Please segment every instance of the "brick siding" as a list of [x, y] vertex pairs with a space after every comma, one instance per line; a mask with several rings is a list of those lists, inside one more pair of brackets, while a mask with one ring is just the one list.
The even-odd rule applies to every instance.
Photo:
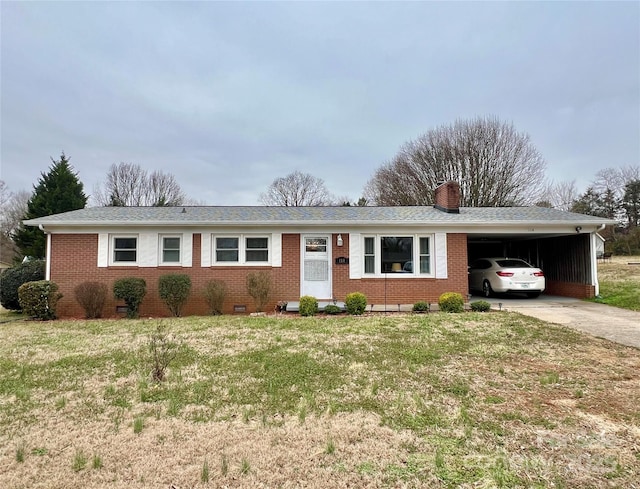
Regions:
[[[157, 289], [158, 278], [162, 275], [172, 273], [187, 273], [192, 281], [191, 295], [183, 310], [183, 315], [203, 315], [208, 313], [207, 306], [202, 294], [207, 281], [213, 279], [224, 280], [228, 289], [223, 311], [228, 314], [233, 313], [234, 305], [245, 305], [247, 313], [255, 311], [254, 300], [246, 293], [246, 276], [250, 271], [269, 270], [273, 279], [273, 293], [265, 311], [273, 311], [278, 300], [297, 300], [300, 295], [300, 234], [282, 234], [282, 267], [201, 267], [201, 234], [193, 234], [193, 266], [188, 268], [169, 266], [161, 266], [156, 268], [111, 266], [103, 268], [97, 268], [98, 236], [94, 234], [53, 234], [51, 238], [51, 280], [57, 283], [63, 296], [58, 305], [58, 317], [83, 317], [84, 311], [74, 298], [74, 288], [84, 281], [98, 281], [106, 284], [109, 291], [103, 317], [118, 317], [123, 315], [116, 313], [116, 306], [125, 304], [113, 299], [112, 290], [114, 281], [120, 278], [133, 276], [144, 278], [147, 284], [147, 293], [140, 307], [140, 316], [169, 316], [169, 311], [159, 297]], [[366, 278], [354, 280], [349, 278], [349, 265], [334, 264], [337, 257], [349, 257], [349, 232], [342, 232], [343, 246], [337, 247], [336, 233], [332, 237], [332, 277], [333, 295], [338, 300], [343, 300], [348, 293], [358, 291], [366, 294], [369, 304], [411, 304], [417, 301], [437, 302], [439, 296], [445, 292], [458, 292], [466, 298], [468, 293], [467, 270], [467, 236], [463, 234], [447, 234], [447, 256], [448, 279], [395, 277], [381, 278]], [[546, 293], [576, 297], [593, 297], [594, 286], [555, 282], [549, 282]]]

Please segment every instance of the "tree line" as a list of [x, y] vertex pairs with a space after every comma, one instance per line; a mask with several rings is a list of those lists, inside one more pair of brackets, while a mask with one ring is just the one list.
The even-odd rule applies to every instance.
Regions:
[[[433, 189], [442, 182], [452, 180], [460, 184], [462, 206], [488, 207], [533, 205], [550, 207], [617, 220], [618, 224], [607, 229], [604, 233], [613, 252], [629, 254], [640, 253], [640, 165], [601, 169], [584, 193], [578, 193], [575, 181], [549, 181], [545, 178], [546, 162], [526, 133], [517, 131], [514, 126], [495, 117], [478, 117], [470, 120], [458, 120], [451, 124], [435, 128], [403, 144], [395, 156], [378, 167], [366, 183], [361, 196], [357, 201], [331, 193], [323, 179], [298, 171], [274, 179], [258, 197], [260, 204], [268, 206], [287, 206], [366, 205], [393, 206], [433, 205]], [[45, 236], [38, 228], [26, 228], [21, 223], [23, 219], [30, 219], [86, 207], [88, 199], [83, 186], [63, 152], [58, 160], [53, 160], [48, 172], [42, 174], [32, 193], [24, 191], [13, 193], [0, 180], [0, 220], [3, 257], [11, 250], [17, 256], [45, 257]], [[92, 198], [99, 206], [176, 206], [198, 204], [188, 199], [173, 175], [158, 171], [148, 172], [139, 165], [121, 162], [111, 165], [103, 182], [95, 187]]]

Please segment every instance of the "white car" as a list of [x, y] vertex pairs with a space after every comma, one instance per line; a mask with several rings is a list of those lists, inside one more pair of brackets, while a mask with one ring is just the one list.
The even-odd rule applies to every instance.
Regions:
[[469, 267], [469, 289], [479, 291], [486, 297], [490, 297], [494, 293], [521, 292], [532, 298], [538, 297], [545, 289], [546, 284], [544, 274], [542, 270], [531, 265], [523, 260], [515, 258], [482, 258], [474, 261]]

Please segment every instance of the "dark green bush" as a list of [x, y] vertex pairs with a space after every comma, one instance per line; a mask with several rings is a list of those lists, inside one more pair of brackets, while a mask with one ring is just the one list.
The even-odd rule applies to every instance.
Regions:
[[256, 304], [256, 312], [263, 312], [264, 308], [269, 300], [271, 292], [271, 275], [268, 271], [251, 272], [247, 276], [246, 282], [248, 294], [253, 298]]
[[145, 279], [133, 277], [129, 277], [115, 280], [113, 290], [115, 298], [124, 301], [127, 307], [127, 318], [137, 318], [139, 315], [139, 307], [146, 293], [146, 284]]
[[491, 306], [492, 305], [488, 302], [483, 300], [478, 300], [480, 301], [475, 301], [470, 303], [470, 307], [472, 311], [477, 312], [486, 312], [490, 310]]
[[314, 316], [318, 311], [318, 302], [316, 298], [312, 296], [307, 295], [301, 297], [299, 303], [299, 312], [301, 316]]
[[439, 305], [440, 311], [446, 312], [457, 313], [463, 312], [464, 308], [464, 300], [461, 294], [453, 292], [447, 292], [442, 294], [439, 298]]
[[412, 307], [413, 312], [428, 312], [430, 307], [428, 303], [424, 301], [417, 301], [419, 302], [414, 303], [413, 308]]
[[189, 276], [185, 274], [168, 274], [160, 277], [158, 284], [159, 296], [165, 303], [174, 317], [180, 317], [183, 305], [185, 304], [189, 296], [191, 288], [191, 280]]
[[324, 312], [327, 314], [332, 315], [336, 315], [342, 313], [342, 309], [338, 306], [333, 304], [328, 305], [324, 307]]
[[59, 289], [56, 283], [44, 280], [27, 282], [20, 286], [18, 292], [20, 305], [24, 313], [34, 318], [44, 320], [56, 319], [56, 306], [58, 301], [62, 296], [58, 291]]
[[0, 302], [4, 308], [11, 310], [21, 310], [19, 301], [18, 290], [21, 285], [28, 282], [44, 280], [45, 276], [45, 264], [44, 260], [32, 260], [20, 264], [7, 270], [0, 275]]
[[359, 292], [353, 292], [346, 295], [345, 304], [348, 313], [352, 315], [360, 315], [364, 313], [367, 305], [367, 301], [366, 297], [363, 293]]
[[227, 291], [227, 287], [225, 282], [220, 280], [210, 280], [205, 284], [204, 295], [206, 302], [212, 315], [219, 315], [223, 314], [223, 306]]
[[101, 318], [106, 300], [108, 289], [104, 283], [87, 281], [77, 285], [74, 289], [74, 294], [77, 301], [85, 311], [85, 318], [88, 319]]

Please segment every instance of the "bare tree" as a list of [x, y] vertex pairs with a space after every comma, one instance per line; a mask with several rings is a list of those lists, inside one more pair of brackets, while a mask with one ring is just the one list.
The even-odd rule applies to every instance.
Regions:
[[592, 185], [593, 188], [596, 193], [604, 194], [608, 190], [614, 191], [616, 198], [622, 198], [625, 192], [625, 187], [630, 181], [640, 180], [640, 166], [627, 165], [627, 166], [616, 168], [606, 168], [597, 172]]
[[541, 197], [544, 187], [544, 174], [546, 163], [525, 133], [517, 132], [512, 124], [503, 123], [494, 117], [478, 118], [471, 120], [458, 120], [454, 124], [434, 129], [419, 137], [404, 144], [394, 158], [380, 167], [366, 185], [364, 195], [367, 200], [378, 205], [433, 205], [433, 189], [442, 181], [452, 180], [460, 183], [462, 206], [502, 206], [532, 204]]
[[574, 202], [579, 196], [576, 185], [576, 180], [570, 181], [549, 182], [542, 196], [543, 201], [548, 202], [550, 207], [567, 211], [570, 210]]
[[268, 206], [318, 206], [331, 205], [336, 200], [327, 189], [323, 180], [308, 174], [296, 171], [286, 176], [277, 178], [271, 183], [266, 192], [260, 194], [259, 200], [261, 204]]
[[122, 163], [111, 165], [105, 181], [102, 188], [98, 187], [94, 188], [94, 199], [100, 206], [177, 206], [185, 204], [185, 196], [173, 175], [155, 171], [149, 174], [138, 164], [120, 162]]
[[9, 238], [20, 226], [22, 221], [25, 217], [28, 207], [28, 203], [31, 196], [29, 192], [23, 190], [16, 193], [11, 192], [5, 182], [0, 179], [0, 233]]
[[31, 196], [28, 191], [20, 191], [16, 193], [11, 192], [5, 182], [0, 179], [0, 261], [7, 263], [11, 263], [20, 257], [19, 251], [13, 239], [13, 234], [21, 227], [21, 221], [25, 218], [28, 207], [28, 202]]

